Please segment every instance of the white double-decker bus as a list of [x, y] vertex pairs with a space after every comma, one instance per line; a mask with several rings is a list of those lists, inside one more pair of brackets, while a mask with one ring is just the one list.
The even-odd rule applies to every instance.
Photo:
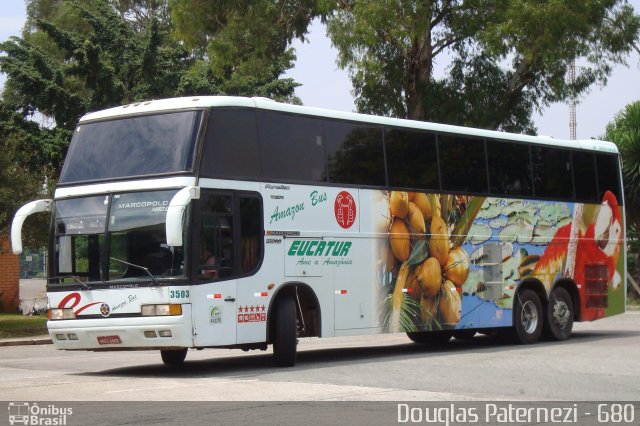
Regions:
[[415, 342], [447, 342], [451, 337], [470, 338], [477, 332], [509, 335], [520, 343], [533, 343], [542, 335], [559, 341], [569, 337], [574, 321], [591, 321], [625, 311], [624, 215], [619, 156], [614, 144], [598, 141], [567, 141], [302, 107], [257, 98], [201, 97], [148, 101], [84, 115], [75, 131], [53, 200], [32, 201], [17, 212], [12, 227], [13, 251], [21, 253], [21, 227], [29, 214], [52, 211], [48, 287], [49, 333], [58, 350], [108, 350], [159, 349], [165, 364], [183, 363], [189, 348], [221, 347], [264, 350], [272, 343], [277, 365], [295, 365], [298, 338], [405, 332]]

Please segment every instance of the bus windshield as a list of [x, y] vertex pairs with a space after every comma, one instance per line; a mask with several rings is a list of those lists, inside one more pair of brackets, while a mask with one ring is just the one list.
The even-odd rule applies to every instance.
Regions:
[[165, 225], [166, 210], [176, 190], [95, 196], [57, 201], [54, 222], [54, 258], [51, 282], [56, 283], [119, 281], [134, 281], [167, 278], [186, 278], [183, 247], [170, 247], [166, 244]]
[[68, 183], [192, 171], [195, 144], [202, 111], [182, 112], [130, 117], [112, 120], [80, 124], [75, 130], [61, 175], [59, 183]]

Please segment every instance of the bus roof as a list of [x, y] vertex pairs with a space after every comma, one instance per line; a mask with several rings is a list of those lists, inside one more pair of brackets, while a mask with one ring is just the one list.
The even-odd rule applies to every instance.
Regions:
[[321, 117], [339, 119], [383, 125], [418, 129], [438, 132], [505, 140], [519, 141], [527, 143], [550, 145], [569, 148], [577, 148], [607, 152], [618, 153], [617, 147], [614, 143], [592, 139], [575, 141], [559, 139], [547, 136], [534, 136], [435, 123], [362, 114], [339, 111], [281, 103], [265, 98], [232, 97], [228, 96], [196, 96], [192, 97], [170, 98], [140, 102], [112, 108], [87, 114], [80, 119], [81, 123], [91, 121], [119, 117], [157, 112], [183, 110], [198, 108], [219, 107], [245, 107], [279, 111]]

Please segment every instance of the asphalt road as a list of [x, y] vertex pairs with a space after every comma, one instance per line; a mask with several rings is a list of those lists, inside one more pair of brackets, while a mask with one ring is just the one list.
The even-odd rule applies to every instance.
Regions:
[[529, 346], [508, 345], [480, 335], [469, 342], [453, 341], [443, 348], [430, 348], [411, 343], [404, 335], [371, 336], [350, 338], [308, 339], [300, 341], [298, 364], [292, 368], [272, 367], [270, 352], [243, 352], [238, 350], [212, 349], [188, 352], [186, 363], [179, 368], [163, 366], [158, 351], [124, 352], [64, 352], [54, 350], [53, 345], [0, 347], [0, 400], [104, 401], [333, 401], [585, 400], [640, 401], [640, 311], [630, 313], [592, 323], [577, 323], [572, 338], [565, 342], [542, 342]]

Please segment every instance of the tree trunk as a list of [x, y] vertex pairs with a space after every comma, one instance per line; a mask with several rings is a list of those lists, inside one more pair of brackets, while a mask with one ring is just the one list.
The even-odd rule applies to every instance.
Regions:
[[431, 35], [430, 30], [426, 30], [422, 35], [413, 41], [407, 68], [408, 82], [406, 92], [407, 118], [422, 121], [426, 120], [425, 98], [424, 94], [431, 78], [433, 63], [431, 40]]
[[[411, 36], [411, 46], [404, 56], [405, 60], [405, 66], [407, 73], [407, 83], [405, 91], [407, 110], [407, 118], [417, 120], [423, 121], [427, 120], [425, 104], [425, 92], [431, 80], [433, 69], [432, 22], [434, 11], [431, 2], [425, 2], [424, 7], [419, 16], [414, 16], [413, 30]], [[421, 21], [427, 24], [420, 24]]]

